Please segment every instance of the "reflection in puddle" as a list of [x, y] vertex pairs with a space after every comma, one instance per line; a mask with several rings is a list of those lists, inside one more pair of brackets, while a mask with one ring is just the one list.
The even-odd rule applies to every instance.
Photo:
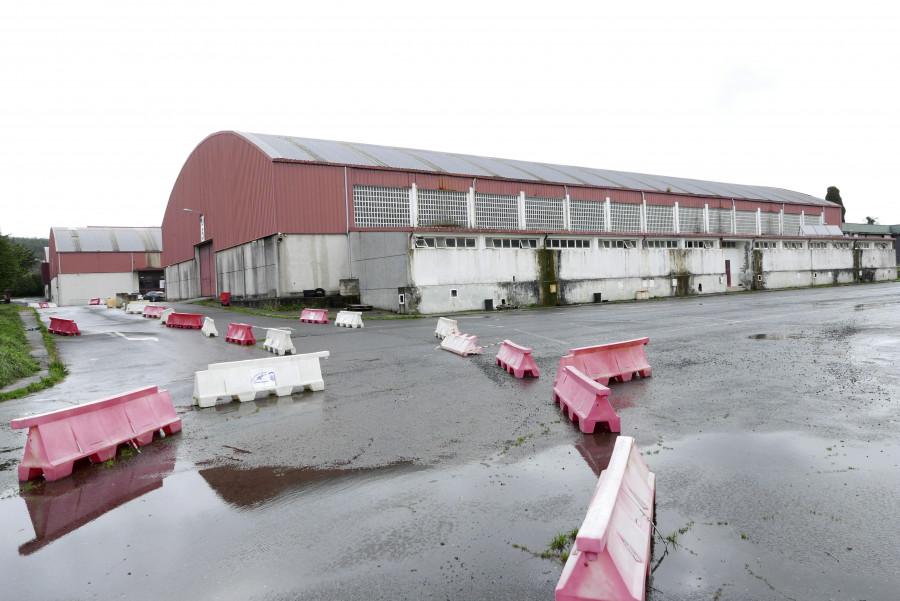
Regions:
[[593, 434], [588, 434], [578, 443], [575, 446], [595, 474], [599, 477], [600, 473], [607, 468], [619, 433], [601, 432], [596, 432]]
[[20, 555], [29, 555], [108, 512], [155, 489], [162, 487], [163, 479], [174, 471], [176, 445], [162, 443], [154, 446], [153, 452], [144, 452], [127, 460], [118, 459], [109, 469], [91, 465], [91, 469], [76, 469], [70, 477], [58, 481], [40, 483], [33, 489], [19, 493], [26, 503], [36, 537], [18, 547]]
[[798, 334], [793, 334], [789, 335], [782, 333], [769, 333], [767, 334], [757, 334], [748, 336], [749, 339], [756, 340], [776, 340], [797, 339], [801, 339], [805, 337]]

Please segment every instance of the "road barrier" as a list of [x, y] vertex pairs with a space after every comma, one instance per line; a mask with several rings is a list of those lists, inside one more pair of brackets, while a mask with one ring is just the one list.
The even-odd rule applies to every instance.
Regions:
[[236, 398], [242, 402], [254, 400], [259, 392], [280, 396], [288, 396], [296, 389], [300, 390], [307, 388], [313, 391], [325, 390], [319, 358], [330, 356], [328, 350], [312, 353], [225, 363], [210, 364], [206, 370], [195, 372], [193, 402], [202, 408], [214, 406], [219, 397]]
[[500, 348], [496, 357], [496, 363], [501, 366], [509, 373], [513, 374], [518, 378], [523, 378], [526, 372], [533, 377], [539, 377], [539, 371], [531, 355], [532, 349], [523, 347], [513, 343], [508, 340], [504, 340]]
[[553, 391], [554, 401], [560, 404], [561, 409], [565, 410], [572, 421], [578, 421], [580, 430], [584, 433], [593, 433], [598, 422], [607, 423], [611, 432], [620, 432], [620, 419], [610, 404], [608, 398], [610, 392], [608, 388], [587, 377], [575, 367], [568, 366], [562, 369], [562, 376], [554, 386]]
[[145, 318], [160, 318], [161, 314], [166, 308], [165, 306], [157, 305], [148, 305], [143, 308], [142, 315]]
[[434, 336], [442, 339], [451, 334], [458, 334], [457, 321], [447, 318], [439, 317]]
[[299, 319], [300, 322], [317, 323], [328, 324], [329, 320], [327, 316], [327, 310], [323, 309], [318, 309], [304, 308]]
[[608, 468], [601, 473], [584, 521], [578, 531], [574, 545], [555, 590], [555, 601], [622, 600], [641, 601], [645, 599], [646, 578], [649, 572], [650, 548], [655, 492], [655, 476], [648, 468], [631, 437], [618, 436]]
[[125, 309], [125, 313], [130, 314], [142, 314], [144, 309], [149, 303], [141, 301], [143, 302], [129, 302]]
[[230, 323], [227, 328], [225, 340], [228, 342], [241, 345], [256, 345], [256, 340], [252, 332], [252, 328], [249, 324], [235, 323]]
[[51, 317], [51, 322], [48, 331], [51, 333], [64, 336], [79, 336], [82, 334], [74, 320], [59, 318], [55, 317]]
[[206, 337], [211, 337], [219, 335], [217, 330], [213, 319], [209, 317], [204, 317], [203, 324], [201, 331]]
[[172, 308], [167, 308], [160, 314], [160, 323], [163, 325], [167, 325], [168, 320], [169, 316], [173, 314], [176, 311]]
[[89, 305], [100, 305], [101, 303], [101, 299], [99, 298], [93, 298], [89, 300]]
[[58, 306], [52, 302], [29, 302], [28, 305], [29, 308], [55, 308]]
[[47, 481], [54, 481], [71, 474], [74, 462], [87, 456], [94, 464], [114, 458], [119, 444], [130, 442], [138, 447], [150, 443], [157, 429], [169, 435], [181, 430], [181, 420], [177, 417], [169, 392], [152, 386], [68, 408], [11, 421], [11, 429], [29, 428], [23, 461], [18, 468], [19, 481], [29, 480], [43, 474]]
[[354, 312], [345, 310], [337, 313], [335, 322], [335, 326], [351, 328], [363, 328], [364, 326], [361, 312]]
[[202, 314], [190, 314], [173, 312], [168, 317], [166, 323], [166, 327], [172, 327], [190, 329], [198, 329], [202, 328]]
[[105, 304], [107, 308], [116, 308], [116, 300], [113, 298], [110, 298], [106, 299]]
[[291, 332], [288, 330], [270, 328], [267, 329], [266, 338], [263, 346], [265, 350], [276, 353], [282, 357], [285, 353], [296, 354], [296, 349], [291, 339]]
[[574, 366], [591, 379], [596, 381], [605, 386], [613, 379], [623, 382], [631, 380], [634, 374], [638, 374], [642, 377], [649, 377], [653, 374], [645, 353], [644, 346], [648, 344], [650, 338], [643, 338], [623, 342], [575, 349], [571, 349], [569, 354], [560, 359], [558, 371], [554, 383], [559, 379], [564, 367], [569, 366]]
[[440, 348], [461, 355], [465, 357], [469, 354], [482, 354], [483, 348], [477, 346], [477, 337], [456, 333], [451, 333], [446, 336], [440, 344]]
[[231, 294], [230, 292], [224, 292], [220, 293], [220, 301], [222, 306], [230, 306], [230, 302]]

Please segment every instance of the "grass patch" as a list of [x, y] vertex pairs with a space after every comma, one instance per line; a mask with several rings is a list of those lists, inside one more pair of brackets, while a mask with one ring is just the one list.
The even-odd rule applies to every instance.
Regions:
[[24, 332], [24, 326], [17, 306], [3, 305], [0, 308], [0, 387], [4, 387], [22, 378], [30, 376], [39, 370], [39, 366], [30, 355], [30, 348]]
[[[42, 377], [40, 381], [7, 393], [0, 393], [0, 401], [20, 398], [45, 389], [54, 385], [62, 380], [68, 373], [66, 367], [60, 360], [53, 336], [48, 332], [45, 325], [41, 322], [36, 309], [31, 309], [37, 319], [45, 346], [51, 361], [49, 365], [49, 377]], [[0, 316], [6, 317], [7, 310], [14, 312], [17, 324], [18, 334], [21, 338], [25, 353], [33, 365], [33, 369], [23, 376], [17, 377], [13, 381], [29, 376], [38, 371], [39, 367], [30, 355], [30, 349], [24, 333], [24, 327], [17, 307], [7, 306], [0, 306]], [[4, 351], [9, 348], [13, 348], [15, 343], [8, 343], [6, 338], [0, 333], [0, 371], [4, 370], [6, 361]], [[7, 382], [3, 386], [11, 383]]]

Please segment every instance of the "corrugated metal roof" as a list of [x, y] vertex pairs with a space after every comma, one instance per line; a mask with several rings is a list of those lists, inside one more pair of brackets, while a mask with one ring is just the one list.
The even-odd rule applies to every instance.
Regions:
[[162, 236], [160, 227], [136, 228], [113, 227], [109, 228], [103, 227], [69, 228], [59, 227], [52, 228], [55, 244], [56, 252], [160, 252], [162, 248]]
[[807, 194], [765, 186], [734, 184], [665, 176], [476, 156], [471, 155], [284, 136], [236, 132], [255, 144], [273, 160], [290, 160], [331, 163], [341, 165], [390, 168], [431, 172], [472, 177], [490, 177], [558, 184], [584, 184], [594, 186], [624, 188], [655, 192], [667, 192], [715, 196], [730, 198], [832, 206], [837, 206], [824, 200]]

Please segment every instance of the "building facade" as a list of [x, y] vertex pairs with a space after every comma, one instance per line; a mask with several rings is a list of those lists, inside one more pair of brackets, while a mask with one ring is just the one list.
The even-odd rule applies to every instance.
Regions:
[[400, 312], [439, 313], [502, 305], [563, 304], [721, 292], [731, 289], [776, 288], [897, 278], [892, 240], [844, 239], [840, 227], [840, 207], [822, 199], [786, 190], [428, 151], [270, 135], [221, 132], [202, 141], [189, 157], [173, 188], [162, 225], [168, 297], [187, 298], [230, 292], [233, 299], [292, 298], [319, 287], [334, 296], [358, 290], [362, 303]]

